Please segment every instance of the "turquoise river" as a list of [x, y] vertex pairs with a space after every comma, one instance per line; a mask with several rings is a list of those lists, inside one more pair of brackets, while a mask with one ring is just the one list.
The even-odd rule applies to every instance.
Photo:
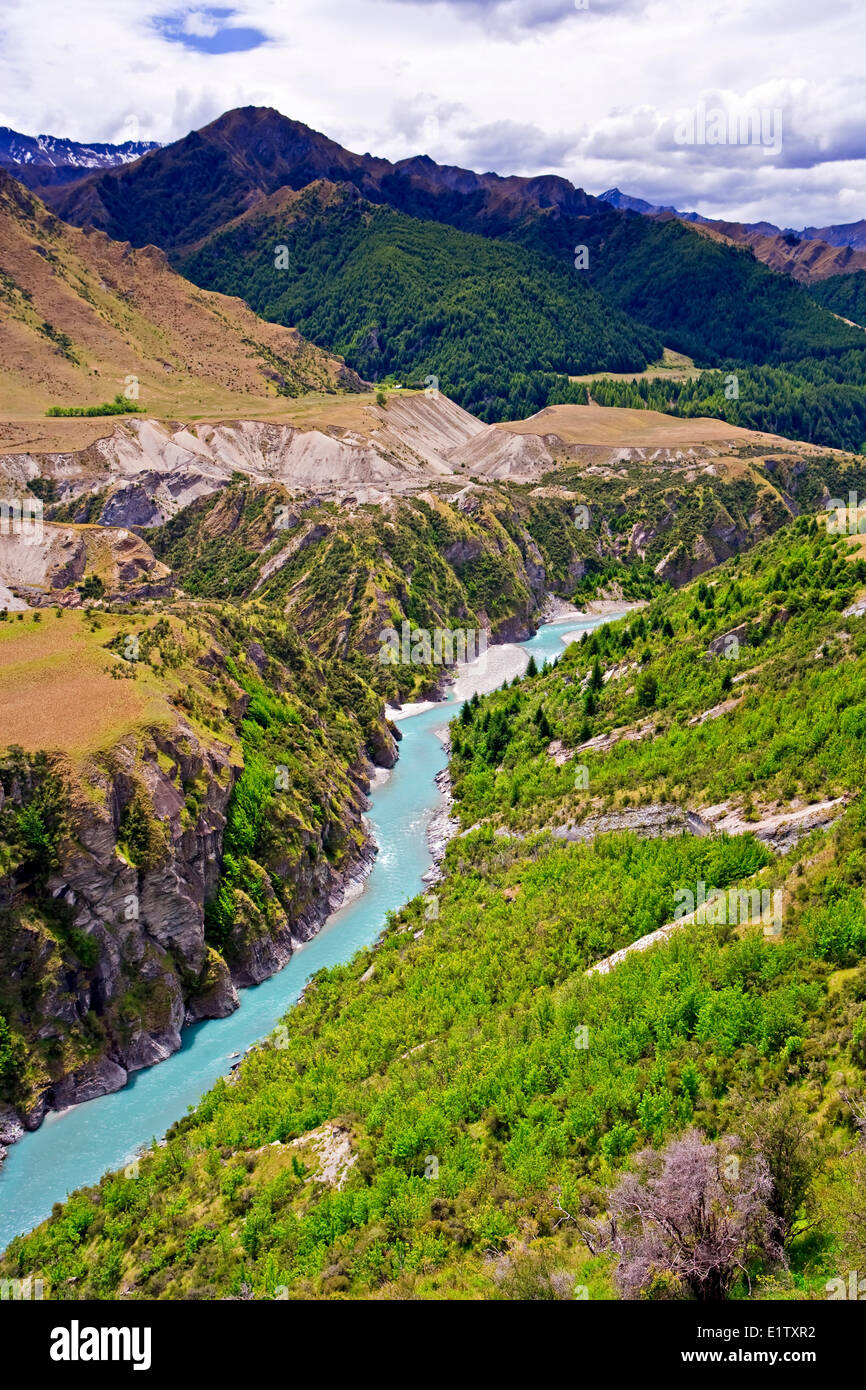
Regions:
[[[349, 959], [357, 950], [374, 942], [382, 930], [387, 916], [425, 888], [421, 877], [432, 866], [426, 829], [441, 801], [433, 778], [447, 764], [440, 733], [461, 706], [453, 696], [437, 706], [403, 720], [399, 761], [390, 776], [372, 792], [369, 819], [379, 853], [361, 895], [331, 916], [319, 935], [297, 950], [284, 970], [260, 985], [240, 992], [241, 1007], [227, 1019], [202, 1022], [184, 1031], [181, 1049], [161, 1064], [134, 1074], [123, 1090], [58, 1113], [50, 1113], [41, 1127], [12, 1146], [0, 1171], [0, 1251], [16, 1235], [37, 1226], [70, 1191], [97, 1182], [103, 1173], [119, 1168], [190, 1109], [231, 1065], [233, 1056], [269, 1034], [316, 972]], [[596, 627], [603, 619], [580, 620], [573, 618], [546, 624], [522, 647], [539, 665], [563, 654], [562, 634]]]

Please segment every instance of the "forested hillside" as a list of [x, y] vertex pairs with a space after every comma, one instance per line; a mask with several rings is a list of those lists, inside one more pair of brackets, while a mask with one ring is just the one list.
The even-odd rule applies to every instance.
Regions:
[[[567, 379], [594, 370], [624, 371], [660, 357], [662, 343], [738, 376], [738, 398], [728, 399], [722, 379], [708, 374], [696, 383], [652, 384], [652, 408], [721, 416], [737, 424], [856, 451], [866, 439], [866, 346], [860, 331], [827, 314], [805, 288], [767, 270], [750, 252], [708, 240], [681, 226], [613, 212], [553, 224], [530, 219], [509, 232], [508, 242], [477, 237], [364, 202], [353, 188], [321, 184], [296, 194], [281, 193], [213, 236], [181, 264], [186, 276], [210, 288], [245, 297], [264, 318], [298, 327], [306, 336], [338, 353], [368, 379], [438, 380], [441, 388], [486, 421], [522, 416], [549, 404], [584, 400], [584, 387]], [[631, 404], [625, 388], [593, 394], [600, 403]], [[586, 271], [572, 266], [574, 236], [587, 248]]]
[[524, 245], [554, 248], [565, 257], [572, 236], [589, 250], [587, 278], [612, 304], [662, 333], [666, 345], [695, 358], [699, 365], [712, 366], [728, 360], [744, 364], [772, 365], [809, 356], [834, 357], [849, 348], [863, 348], [862, 335], [848, 325], [829, 319], [804, 286], [767, 269], [747, 250], [710, 239], [676, 221], [656, 222], [634, 213], [610, 210], [563, 224], [539, 218], [514, 233]]
[[627, 381], [599, 379], [587, 387], [593, 401], [604, 406], [646, 407], [685, 416], [716, 416], [736, 425], [859, 453], [866, 444], [866, 350], [849, 350], [837, 357], [811, 358], [776, 367], [731, 363], [723, 370], [704, 372], [691, 380], [669, 381], [647, 379]]
[[318, 184], [291, 198], [280, 194], [210, 239], [183, 263], [184, 273], [200, 284], [244, 297], [263, 318], [294, 326], [319, 343], [328, 344], [369, 380], [400, 373], [422, 383], [434, 376], [442, 390], [485, 421], [526, 413], [549, 400], [553, 375], [579, 374], [600, 366], [613, 370], [639, 369], [661, 354], [662, 335], [635, 323], [605, 302], [569, 263], [369, 204], [347, 185]]
[[866, 326], [866, 271], [861, 270], [850, 274], [832, 276], [812, 286], [810, 290], [814, 298], [833, 312], [860, 325]]
[[[299, 194], [280, 193], [212, 236], [180, 263], [186, 276], [210, 288], [245, 297], [264, 318], [297, 326], [306, 336], [340, 354], [367, 378], [437, 379], [443, 390], [486, 421], [526, 415], [546, 404], [583, 400], [583, 389], [566, 378], [595, 370], [620, 371], [660, 358], [662, 343], [693, 356], [701, 366], [753, 367], [751, 400], [735, 420], [707, 389], [694, 398], [706, 403], [706, 413], [840, 447], [857, 448], [864, 439], [866, 351], [861, 333], [827, 314], [803, 287], [766, 269], [750, 252], [708, 240], [675, 223], [658, 224], [610, 209], [583, 218], [527, 219], [509, 229], [507, 241], [476, 237], [367, 203], [351, 187], [317, 184]], [[587, 268], [574, 269], [574, 238], [587, 249]], [[767, 371], [767, 365], [790, 362], [783, 377]]]
[[[136, 1182], [116, 1174], [68, 1200], [42, 1229], [10, 1246], [3, 1273], [50, 1276], [69, 1297], [438, 1298], [826, 1298], [825, 1285], [863, 1262], [864, 966], [863, 668], [866, 657], [865, 619], [847, 610], [866, 580], [858, 546], [804, 517], [750, 554], [569, 649], [559, 665], [467, 707], [452, 727], [452, 767], [463, 834], [449, 848], [444, 882], [391, 919], [378, 945], [317, 978], [275, 1043], [250, 1056], [233, 1083], [223, 1081], [144, 1158]], [[672, 920], [683, 886], [781, 893], [780, 928], [709, 916], [705, 923], [686, 919], [655, 949], [631, 954], [607, 974], [586, 974], [587, 967]], [[644, 838], [648, 814], [707, 813], [722, 800], [740, 817], [729, 835]], [[723, 1205], [712, 1234], [691, 1206], [674, 1240], [664, 1216], [686, 1171], [693, 1192]], [[622, 820], [612, 833], [591, 819], [616, 811]], [[653, 736], [621, 736], [650, 721]]]

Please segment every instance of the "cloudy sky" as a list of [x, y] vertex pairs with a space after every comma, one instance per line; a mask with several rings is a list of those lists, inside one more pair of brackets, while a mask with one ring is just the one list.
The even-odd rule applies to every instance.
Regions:
[[353, 150], [397, 158], [425, 151], [441, 162], [506, 173], [556, 172], [596, 194], [613, 185], [647, 200], [715, 216], [801, 227], [866, 217], [866, 65], [863, 61], [863, 0], [577, 0], [243, 0], [217, 7], [145, 0], [4, 0], [0, 18], [0, 123], [31, 134], [47, 132], [83, 140], [174, 139], [236, 105], [269, 105], [324, 132]]

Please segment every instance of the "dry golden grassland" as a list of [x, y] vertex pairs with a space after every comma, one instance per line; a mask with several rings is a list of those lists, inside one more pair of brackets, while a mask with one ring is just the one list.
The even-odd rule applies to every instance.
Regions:
[[[152, 665], [140, 660], [133, 666], [108, 646], [118, 635], [141, 634], [158, 620], [155, 614], [131, 616], [99, 613], [92, 619], [83, 611], [43, 609], [10, 616], [0, 623], [0, 746], [18, 745], [30, 752], [40, 750], [65, 753], [76, 765], [115, 745], [124, 735], [137, 729], [174, 726], [180, 714], [172, 698], [198, 696], [210, 707], [213, 703], [207, 672], [196, 668], [195, 659], [202, 649], [202, 639], [181, 618], [171, 617], [172, 638], [182, 656], [177, 666], [162, 668], [156, 655]], [[206, 741], [215, 736], [185, 709], [184, 717]], [[234, 745], [234, 732], [227, 723], [218, 736], [224, 744]], [[112, 669], [121, 673], [121, 678], [112, 677]]]

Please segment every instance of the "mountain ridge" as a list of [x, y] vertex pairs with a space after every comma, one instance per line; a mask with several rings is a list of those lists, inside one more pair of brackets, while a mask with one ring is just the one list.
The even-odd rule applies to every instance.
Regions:
[[383, 202], [415, 216], [431, 216], [464, 229], [499, 228], [539, 206], [581, 215], [600, 206], [597, 200], [558, 176], [520, 177], [478, 173], [455, 166], [439, 166], [427, 156], [413, 156], [396, 163], [370, 155], [355, 155], [325, 135], [270, 108], [246, 107], [225, 113], [208, 125], [153, 153], [145, 167], [115, 169], [89, 176], [50, 195], [51, 206], [63, 217], [82, 226], [85, 222], [137, 244], [150, 185], [167, 176], [181, 197], [196, 196], [210, 158], [210, 206], [191, 223], [180, 205], [159, 223], [160, 244], [171, 253], [188, 246], [219, 224], [242, 213], [259, 199], [283, 187], [299, 189], [321, 178], [354, 184], [371, 202]]
[[796, 231], [790, 228], [782, 229], [770, 222], [745, 223], [721, 218], [708, 218], [696, 212], [683, 212], [670, 205], [656, 205], [613, 188], [599, 195], [601, 200], [618, 210], [633, 212], [649, 218], [679, 220], [711, 235], [715, 233], [731, 243], [748, 246], [758, 259], [772, 269], [808, 284], [816, 283], [831, 276], [866, 269], [866, 220], [825, 228], [809, 227]]
[[[140, 393], [142, 405], [157, 413], [221, 402], [225, 396], [265, 405], [267, 398], [312, 389], [361, 388], [356, 375], [291, 329], [259, 321], [244, 303], [192, 286], [171, 268], [163, 251], [151, 245], [134, 249], [97, 231], [85, 232], [59, 221], [34, 194], [0, 167], [0, 364], [7, 415], [42, 413], [49, 405], [86, 406], [109, 400], [122, 388]], [[139, 395], [129, 395], [131, 408]]]
[[37, 188], [71, 182], [82, 177], [88, 170], [111, 168], [131, 162], [160, 147], [158, 142], [130, 139], [119, 144], [100, 142], [85, 143], [46, 134], [30, 136], [0, 125], [0, 166], [8, 169], [28, 187]]
[[[139, 245], [158, 243], [175, 267], [204, 288], [240, 296], [266, 317], [299, 329], [367, 378], [433, 376], [460, 403], [489, 421], [530, 413], [546, 404], [583, 399], [568, 379], [588, 369], [642, 371], [665, 347], [690, 356], [700, 367], [795, 363], [863, 352], [862, 336], [758, 258], [753, 248], [703, 222], [683, 223], [669, 214], [647, 217], [619, 210], [552, 174], [532, 178], [479, 174], [418, 156], [395, 163], [345, 150], [333, 140], [269, 108], [244, 107], [135, 162], [47, 192], [53, 210], [69, 221]], [[371, 208], [365, 235], [355, 234], [332, 205], [298, 248], [298, 230], [263, 214], [324, 181], [352, 191]], [[586, 322], [566, 326], [565, 339], [536, 351], [550, 336], [545, 291], [554, 284], [573, 308], [581, 302]], [[585, 329], [599, 316], [585, 289], [600, 293], [610, 322]], [[492, 361], [485, 316], [492, 314], [501, 329]], [[858, 383], [863, 375], [857, 358], [840, 368], [843, 380]], [[294, 258], [288, 275], [275, 261], [275, 247], [285, 244]], [[853, 254], [841, 249], [820, 269], [829, 275]], [[453, 232], [480, 237], [487, 244], [457, 245]], [[479, 278], [474, 263], [488, 267]]]

